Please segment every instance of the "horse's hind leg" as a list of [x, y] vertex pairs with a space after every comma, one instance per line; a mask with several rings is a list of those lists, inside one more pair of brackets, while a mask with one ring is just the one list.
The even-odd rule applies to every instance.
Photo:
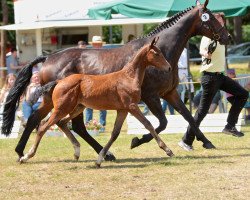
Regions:
[[145, 127], [146, 129], [150, 131], [150, 132], [157, 142], [160, 148], [164, 150], [167, 154], [168, 156], [172, 156], [174, 155], [170, 149], [167, 146], [161, 139], [157, 133], [152, 125], [142, 113], [139, 108], [136, 104], [132, 105], [131, 104], [129, 112], [135, 116]]
[[70, 120], [71, 119], [78, 115], [84, 110], [84, 106], [82, 105], [77, 105], [73, 112], [68, 115], [59, 121], [57, 124], [62, 130], [71, 142], [73, 145], [75, 151], [74, 156], [75, 159], [78, 160], [80, 156], [80, 144], [69, 129], [68, 130], [67, 124]]
[[37, 133], [35, 141], [33, 145], [29, 151], [29, 152], [24, 155], [24, 156], [20, 158], [20, 161], [21, 163], [26, 162], [26, 161], [34, 156], [36, 152], [40, 142], [42, 138], [45, 133], [50, 127], [58, 122], [61, 118], [65, 116], [59, 112], [53, 112], [50, 117], [49, 119], [46, 123], [39, 127], [38, 133]]
[[123, 110], [118, 110], [117, 113], [116, 119], [113, 130], [111, 136], [110, 140], [108, 142], [100, 152], [97, 160], [95, 164], [96, 164], [97, 167], [100, 167], [102, 161], [109, 149], [113, 143], [117, 138], [118, 137], [122, 127], [124, 121], [126, 117], [128, 112]]
[[[152, 96], [146, 96], [141, 99], [146, 103], [146, 104], [154, 116], [156, 116], [159, 121], [159, 125], [155, 130], [157, 134], [158, 134], [166, 128], [167, 124], [167, 120], [162, 108], [161, 104], [160, 99], [156, 94], [152, 94]], [[137, 138], [139, 137], [134, 137], [132, 140], [131, 145], [131, 149], [133, 149], [134, 148], [150, 141], [154, 138], [153, 137], [149, 132], [149, 134], [143, 135], [141, 139]]]
[[[89, 144], [99, 155], [100, 152], [103, 148], [104, 147], [100, 145], [87, 131], [83, 122], [83, 115], [81, 112], [79, 115], [72, 119], [72, 127], [74, 132], [75, 132]], [[112, 161], [117, 159], [115, 157], [110, 151], [106, 154], [105, 159], [107, 161]]]
[[26, 126], [22, 135], [15, 149], [15, 150], [19, 157], [18, 160], [24, 155], [23, 152], [24, 150], [31, 133], [38, 125], [43, 118], [47, 116], [48, 113], [52, 110], [53, 106], [53, 105], [50, 98], [46, 96], [44, 96], [43, 101], [40, 106], [29, 118], [27, 122]]

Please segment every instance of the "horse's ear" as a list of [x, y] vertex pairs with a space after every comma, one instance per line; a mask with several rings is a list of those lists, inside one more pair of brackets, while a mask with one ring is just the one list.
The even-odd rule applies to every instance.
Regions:
[[196, 0], [196, 5], [198, 6], [202, 5], [201, 4], [199, 0]]
[[208, 9], [206, 8], [209, 2], [209, 0], [206, 0], [204, 4], [204, 9]]
[[156, 44], [159, 39], [159, 37], [155, 37], [152, 41], [150, 47], [151, 49], [155, 44], [156, 46]]

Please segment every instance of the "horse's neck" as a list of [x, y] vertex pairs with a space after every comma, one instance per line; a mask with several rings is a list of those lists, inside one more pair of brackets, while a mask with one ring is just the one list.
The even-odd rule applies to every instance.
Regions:
[[197, 34], [197, 30], [195, 28], [196, 26], [194, 22], [197, 18], [198, 11], [196, 10], [191, 10], [179, 20], [176, 24], [171, 27], [164, 30], [158, 34], [159, 37], [162, 42], [158, 44], [162, 52], [165, 56], [165, 57], [169, 62], [173, 69], [173, 70], [177, 72], [178, 70], [177, 64], [181, 54], [189, 39], [193, 36]]
[[141, 86], [144, 78], [146, 66], [148, 65], [148, 63], [145, 57], [146, 57], [147, 52], [147, 48], [144, 47], [142, 50], [139, 50], [139, 54], [138, 52], [131, 61], [125, 66], [124, 71], [129, 77], [134, 79], [134, 82], [137, 82], [138, 85]]

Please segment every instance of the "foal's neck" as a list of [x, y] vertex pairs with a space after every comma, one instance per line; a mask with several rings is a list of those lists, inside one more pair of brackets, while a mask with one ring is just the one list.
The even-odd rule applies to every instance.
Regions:
[[144, 78], [145, 72], [146, 67], [149, 65], [148, 60], [147, 62], [146, 56], [148, 52], [148, 45], [147, 47], [143, 47], [133, 58], [125, 67], [124, 70], [127, 75], [132, 78], [136, 81], [137, 81], [138, 85], [141, 86]]

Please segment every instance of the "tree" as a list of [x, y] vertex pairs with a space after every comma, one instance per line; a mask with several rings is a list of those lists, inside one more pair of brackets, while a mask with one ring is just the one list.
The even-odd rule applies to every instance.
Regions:
[[[6, 61], [5, 57], [6, 53], [6, 47], [7, 35], [5, 30], [1, 30], [1, 50], [0, 65], [2, 66], [6, 66]], [[8, 23], [8, 9], [7, 2], [6, 0], [2, 0], [1, 4], [2, 8], [2, 25], [7, 25]], [[1, 77], [2, 77], [1, 81], [2, 81], [1, 85], [2, 85], [5, 78], [6, 72], [2, 70], [1, 71]]]

